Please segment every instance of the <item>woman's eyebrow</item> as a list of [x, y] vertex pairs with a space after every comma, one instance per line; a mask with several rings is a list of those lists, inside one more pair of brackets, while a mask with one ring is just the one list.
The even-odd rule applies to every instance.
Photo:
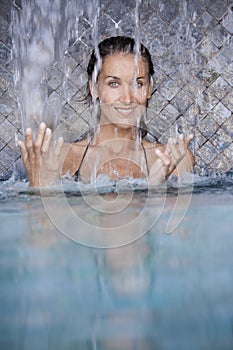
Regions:
[[116, 76], [113, 76], [109, 75], [105, 77], [105, 79], [110, 78], [117, 80], [120, 80], [120, 78]]

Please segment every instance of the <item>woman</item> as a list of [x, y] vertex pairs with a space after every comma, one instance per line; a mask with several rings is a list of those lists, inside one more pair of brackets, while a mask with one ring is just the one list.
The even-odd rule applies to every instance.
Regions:
[[143, 139], [142, 123], [144, 114], [153, 89], [153, 77], [154, 69], [149, 51], [141, 43], [137, 55], [135, 39], [122, 36], [108, 38], [98, 45], [98, 52], [93, 51], [87, 68], [89, 92], [92, 102], [99, 109], [99, 126], [88, 140], [84, 140], [70, 144], [63, 144], [63, 138], [58, 138], [55, 149], [50, 146], [52, 133], [43, 122], [39, 127], [34, 141], [32, 137], [32, 130], [28, 127], [25, 134], [25, 142], [18, 141], [23, 161], [29, 178], [29, 186], [36, 187], [50, 185], [61, 175], [69, 172], [71, 176], [75, 176], [83, 181], [94, 181], [98, 175], [104, 174], [113, 179], [129, 177], [146, 177], [151, 185], [161, 184], [172, 173], [181, 176], [187, 171], [191, 171], [193, 166], [193, 156], [187, 148], [193, 136], [189, 135], [185, 141], [181, 134], [177, 140], [169, 139], [167, 145], [153, 144]]

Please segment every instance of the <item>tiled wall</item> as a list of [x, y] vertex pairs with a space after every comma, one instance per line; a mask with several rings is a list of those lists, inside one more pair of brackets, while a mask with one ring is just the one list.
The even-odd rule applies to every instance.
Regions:
[[[191, 146], [195, 155], [197, 173], [204, 174], [210, 172], [225, 172], [233, 168], [233, 38], [233, 0], [152, 0], [139, 2], [139, 21], [141, 40], [149, 48], [152, 55], [155, 68], [155, 78], [156, 90], [150, 102], [147, 124], [149, 130], [158, 137], [159, 141], [165, 141], [167, 136], [176, 125], [186, 133], [193, 132], [195, 136]], [[74, 139], [82, 133], [92, 123], [87, 106], [78, 102], [85, 93], [86, 81], [85, 69], [93, 43], [91, 35], [91, 22], [83, 16], [79, 23], [79, 39], [75, 46], [70, 48], [65, 60], [70, 72], [64, 83], [64, 64], [58, 62], [48, 73], [48, 89], [49, 99], [53, 100], [57, 97], [61, 98], [62, 104], [62, 116], [61, 121], [70, 134], [70, 139]], [[11, 0], [1, 0], [0, 15], [0, 71], [1, 75], [0, 88], [0, 170], [1, 178], [5, 178], [11, 174], [15, 162], [19, 157], [19, 152], [15, 145], [15, 133], [21, 131], [21, 123], [17, 115], [16, 95], [13, 82], [13, 65], [11, 61], [11, 40], [9, 31]], [[134, 35], [135, 27], [135, 0], [102, 0], [98, 21], [98, 35], [100, 39], [113, 35], [123, 34]]]

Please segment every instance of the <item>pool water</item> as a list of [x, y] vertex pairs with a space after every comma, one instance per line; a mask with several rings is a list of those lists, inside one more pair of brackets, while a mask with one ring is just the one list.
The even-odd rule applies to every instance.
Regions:
[[[74, 189], [67, 191], [65, 198], [75, 213], [80, 213], [85, 222], [89, 221], [87, 226], [77, 226], [73, 232], [84, 230], [85, 234], [70, 237], [59, 229], [58, 218], [68, 226], [76, 225], [77, 221], [71, 222], [68, 211], [59, 206], [60, 197], [59, 193], [47, 193], [45, 197], [54, 201], [45, 203], [36, 191], [29, 191], [25, 184], [3, 183], [0, 188], [0, 349], [40, 350], [53, 349], [59, 350], [82, 349], [124, 349], [195, 350], [199, 349], [228, 350], [233, 349], [233, 256], [232, 252], [233, 240], [233, 181], [230, 177], [200, 179], [194, 185], [187, 210], [181, 214], [182, 206], [174, 207], [177, 196], [185, 201], [190, 192], [186, 186], [179, 194], [176, 188], [170, 187], [167, 191], [165, 201], [163, 191], [151, 191], [149, 204], [145, 206], [146, 191], [139, 189], [133, 192], [133, 201], [127, 205], [124, 216], [113, 216], [111, 220], [106, 220], [107, 214], [93, 209], [88, 202], [89, 209], [85, 209], [82, 195]], [[101, 223], [105, 235], [112, 229], [113, 221], [119, 220], [118, 225], [125, 225], [127, 220], [142, 211], [145, 207], [144, 218], [125, 232], [132, 243], [113, 248], [102, 249], [88, 246], [89, 237], [85, 243], [85, 235], [95, 236], [94, 226]], [[155, 212], [157, 216], [156, 221], [151, 220], [148, 231], [135, 236], [131, 234], [140, 229], [138, 223], [145, 229], [144, 223]], [[171, 214], [182, 218], [181, 222], [168, 232], [166, 228]], [[111, 192], [105, 188], [100, 195], [108, 201], [112, 201]], [[56, 215], [51, 219], [49, 205], [55, 207]], [[127, 191], [123, 191], [121, 200], [128, 199]], [[163, 211], [157, 210], [161, 203]], [[101, 236], [102, 244], [106, 240]]]

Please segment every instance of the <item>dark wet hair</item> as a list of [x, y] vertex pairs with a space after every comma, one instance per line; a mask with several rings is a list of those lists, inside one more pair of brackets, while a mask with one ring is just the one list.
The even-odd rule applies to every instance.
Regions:
[[[134, 54], [138, 53], [140, 57], [145, 60], [148, 65], [149, 79], [151, 81], [154, 71], [153, 65], [150, 53], [148, 49], [142, 44], [137, 45], [136, 41], [132, 38], [127, 36], [118, 36], [114, 37], [110, 37], [100, 42], [97, 48], [93, 50], [87, 67], [88, 81], [92, 80], [97, 81], [97, 79], [101, 69], [101, 63], [98, 68], [98, 60], [103, 62], [105, 58], [109, 56], [117, 53]], [[90, 91], [88, 91], [88, 95], [90, 96]]]

